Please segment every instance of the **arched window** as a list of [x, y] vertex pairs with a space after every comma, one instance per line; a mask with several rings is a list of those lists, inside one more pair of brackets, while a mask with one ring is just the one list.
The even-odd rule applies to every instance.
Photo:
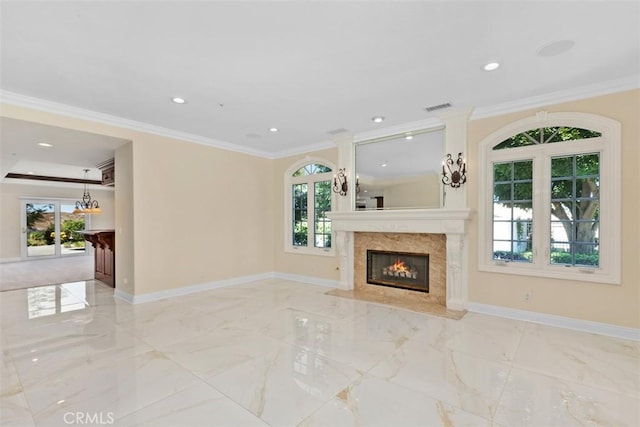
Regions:
[[307, 160], [296, 163], [285, 172], [285, 251], [290, 252], [333, 255], [332, 244], [331, 220], [326, 216], [327, 212], [331, 211], [333, 196], [331, 184], [333, 166], [322, 160]]
[[480, 270], [587, 281], [619, 283], [620, 277], [620, 136], [620, 123], [603, 117], [579, 113], [543, 114], [508, 125], [482, 141], [480, 155], [483, 166], [480, 207]]

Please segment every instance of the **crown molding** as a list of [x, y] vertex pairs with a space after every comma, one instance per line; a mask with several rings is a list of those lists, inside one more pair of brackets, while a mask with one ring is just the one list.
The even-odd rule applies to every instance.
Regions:
[[[274, 152], [253, 149], [224, 141], [162, 127], [42, 99], [3, 90], [0, 93], [0, 100], [5, 103], [52, 113], [101, 123], [199, 144], [250, 155], [268, 159], [277, 159], [335, 147], [335, 142], [329, 140], [285, 150]], [[563, 90], [494, 105], [475, 108], [469, 120], [476, 120], [541, 107], [640, 88], [640, 79], [636, 74], [622, 78], [571, 89]], [[426, 119], [354, 134], [352, 139], [356, 142], [385, 137], [398, 134], [443, 126], [444, 122], [439, 118], [432, 117]]]
[[271, 153], [267, 158], [272, 159], [286, 158], [287, 157], [304, 154], [308, 154], [311, 152], [332, 148], [336, 148], [337, 146], [335, 142], [328, 140], [323, 142], [297, 147], [292, 149], [284, 150], [275, 153]]
[[621, 78], [598, 83], [571, 89], [557, 91], [522, 99], [489, 106], [481, 107], [476, 108], [471, 115], [470, 120], [474, 120], [497, 116], [529, 109], [537, 108], [562, 103], [636, 89], [640, 88], [640, 78], [636, 74]]
[[434, 117], [425, 119], [382, 128], [371, 131], [356, 133], [353, 137], [354, 142], [360, 142], [374, 139], [385, 138], [396, 135], [428, 129], [443, 127], [445, 123], [439, 118]]
[[270, 158], [274, 153], [253, 149], [224, 141], [162, 127], [77, 107], [2, 90], [0, 94], [0, 100], [4, 103], [25, 107], [47, 112], [101, 123], [128, 129], [157, 135], [213, 147], [259, 157]]

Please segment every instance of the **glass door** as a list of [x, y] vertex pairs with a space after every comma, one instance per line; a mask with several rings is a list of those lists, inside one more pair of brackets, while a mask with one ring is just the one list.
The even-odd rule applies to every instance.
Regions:
[[86, 242], [83, 235], [78, 232], [86, 230], [85, 223], [86, 214], [73, 214], [76, 205], [69, 202], [61, 202], [60, 207], [60, 232], [61, 256], [84, 254], [86, 253]]
[[26, 252], [25, 254], [27, 258], [56, 256], [56, 217], [55, 202], [26, 202], [24, 211], [26, 222], [22, 229], [26, 245]]
[[86, 254], [87, 250], [84, 238], [79, 232], [87, 228], [88, 217], [83, 214], [72, 214], [75, 206], [72, 202], [56, 200], [22, 200], [22, 229], [23, 233], [22, 246], [22, 258], [55, 257]]

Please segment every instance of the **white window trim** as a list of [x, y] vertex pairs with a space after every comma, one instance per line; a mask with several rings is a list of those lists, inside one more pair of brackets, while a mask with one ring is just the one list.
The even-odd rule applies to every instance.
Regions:
[[[621, 124], [617, 121], [593, 114], [568, 112], [556, 113], [539, 112], [534, 116], [507, 125], [482, 140], [479, 145], [480, 176], [479, 195], [479, 270], [491, 272], [613, 284], [620, 284], [621, 280]], [[550, 174], [548, 161], [534, 163], [534, 215], [533, 263], [523, 263], [492, 260], [493, 228], [492, 206], [493, 188], [493, 162], [533, 158], [536, 153], [548, 159], [552, 156], [567, 154], [578, 154], [582, 152], [600, 152], [600, 194], [601, 207], [600, 216], [600, 268], [575, 266], [553, 265], [548, 260], [550, 225], [546, 214], [536, 216], [535, 211], [547, 212], [551, 189], [540, 185], [541, 178]], [[553, 126], [565, 126], [582, 128], [601, 132], [601, 137], [563, 143], [554, 143], [492, 151], [494, 146], [514, 135], [533, 129]]]
[[[313, 175], [307, 175], [303, 177], [292, 177], [293, 173], [302, 167], [312, 163], [321, 164], [331, 168], [333, 172], [329, 173], [332, 177], [337, 169], [335, 164], [323, 158], [308, 156], [296, 162], [285, 171], [284, 176], [284, 248], [284, 252], [309, 255], [330, 256], [335, 256], [335, 232], [332, 231], [332, 244], [331, 248], [318, 248], [314, 246], [294, 246], [292, 243], [293, 236], [291, 224], [293, 220], [292, 213], [292, 207], [291, 186], [297, 183], [310, 182], [309, 178]], [[337, 202], [336, 194], [332, 192], [331, 201], [332, 209], [336, 206]], [[308, 209], [313, 209], [313, 205], [309, 204]]]

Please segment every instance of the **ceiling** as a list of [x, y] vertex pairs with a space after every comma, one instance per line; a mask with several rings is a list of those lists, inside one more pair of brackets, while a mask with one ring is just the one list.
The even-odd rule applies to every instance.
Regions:
[[[112, 137], [67, 129], [4, 117], [0, 117], [0, 173], [3, 178], [8, 173], [74, 178], [79, 179], [84, 178], [84, 169], [89, 169], [87, 179], [102, 180], [101, 171], [94, 166], [113, 158], [115, 149], [129, 141]], [[40, 146], [41, 142], [52, 146]]]
[[[536, 2], [441, 1], [405, 2], [207, 2], [130, 1], [126, 2], [23, 2], [3, 1], [1, 18], [0, 85], [4, 94], [17, 94], [68, 105], [196, 136], [213, 144], [220, 143], [270, 157], [328, 145], [333, 134], [343, 131], [358, 135], [436, 117], [424, 107], [450, 102], [454, 108], [488, 107], [545, 94], [640, 75], [640, 2]], [[547, 44], [564, 40], [574, 41], [572, 49], [552, 56], [537, 53]], [[2, 144], [33, 144], [32, 140], [11, 141], [3, 128]], [[501, 67], [489, 73], [482, 69], [488, 61], [500, 61]], [[180, 106], [170, 101], [176, 95], [188, 101]], [[372, 123], [372, 116], [385, 116], [383, 123]], [[61, 162], [76, 155], [73, 149]]]

